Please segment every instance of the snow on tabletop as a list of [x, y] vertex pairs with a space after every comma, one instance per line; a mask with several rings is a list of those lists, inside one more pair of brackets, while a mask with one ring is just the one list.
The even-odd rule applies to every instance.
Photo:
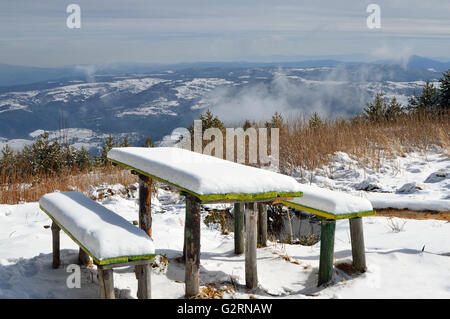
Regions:
[[369, 212], [373, 210], [372, 203], [368, 200], [360, 197], [354, 196], [341, 192], [310, 185], [298, 184], [300, 185], [300, 189], [303, 193], [302, 197], [295, 198], [292, 200], [284, 201], [286, 202], [307, 207], [326, 212], [335, 215], [343, 215], [364, 212]]
[[299, 185], [292, 177], [266, 170], [243, 165], [211, 156], [193, 152], [183, 149], [170, 147], [150, 148], [130, 147], [126, 148], [113, 148], [108, 154], [108, 158], [144, 172], [200, 195], [247, 194], [258, 194], [271, 192], [286, 193], [301, 192]]
[[48, 194], [42, 197], [39, 202], [40, 206], [49, 214], [98, 260], [104, 260], [121, 257], [151, 255], [155, 253], [153, 242], [144, 231], [133, 225], [125, 219], [96, 202], [89, 199], [79, 192], [65, 192], [63, 193], [54, 193]]

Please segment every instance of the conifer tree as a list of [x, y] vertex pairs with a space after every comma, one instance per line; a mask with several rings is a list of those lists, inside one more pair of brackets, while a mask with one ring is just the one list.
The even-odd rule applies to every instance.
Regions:
[[445, 72], [444, 72], [442, 76], [439, 80], [440, 84], [439, 97], [439, 103], [441, 108], [445, 110], [449, 110], [450, 108], [450, 69]]
[[408, 99], [408, 108], [412, 110], [431, 110], [436, 109], [439, 105], [439, 91], [435, 88], [434, 84], [427, 81], [425, 85], [422, 90], [421, 94], [417, 95], [415, 94]]
[[114, 140], [113, 136], [111, 135], [109, 135], [104, 141], [104, 145], [102, 146], [102, 150], [98, 157], [97, 156], [96, 161], [97, 165], [103, 166], [107, 165], [108, 162], [107, 157], [108, 152], [113, 148], [117, 146], [117, 144]]
[[364, 117], [368, 120], [373, 122], [377, 122], [382, 121], [385, 117], [385, 115], [387, 107], [387, 103], [383, 93], [379, 91], [376, 95], [373, 102], [369, 102], [364, 110]]
[[311, 128], [316, 129], [320, 128], [323, 124], [323, 122], [321, 118], [317, 112], [314, 112], [310, 119], [308, 123]]
[[[205, 130], [209, 128], [217, 128], [221, 130], [224, 133], [226, 129], [224, 123], [216, 116], [214, 116], [212, 112], [208, 109], [205, 114], [201, 114], [200, 117], [201, 122], [202, 120], [202, 132], [203, 134]], [[194, 125], [192, 124], [188, 129], [192, 136], [194, 133]]]
[[385, 118], [388, 120], [394, 120], [404, 113], [403, 112], [402, 106], [399, 102], [398, 104], [396, 97], [393, 97], [390, 102], [387, 106], [385, 113]]
[[144, 143], [143, 147], [148, 147], [146, 148], [154, 147], [152, 140], [150, 137], [147, 137]]
[[280, 113], [276, 112], [275, 112], [270, 122], [266, 122], [265, 125], [266, 128], [282, 128], [284, 125], [284, 119], [282, 115]]

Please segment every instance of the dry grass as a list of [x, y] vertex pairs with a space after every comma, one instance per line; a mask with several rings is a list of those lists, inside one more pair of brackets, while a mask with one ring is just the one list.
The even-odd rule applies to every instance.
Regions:
[[104, 183], [109, 184], [117, 184], [128, 185], [137, 182], [137, 177], [131, 174], [128, 170], [124, 170], [116, 167], [109, 167], [96, 169], [90, 172], [68, 171], [56, 176], [31, 176], [19, 179], [14, 179], [10, 180], [10, 176], [0, 176], [0, 204], [15, 204], [23, 202], [31, 202], [38, 201], [44, 194], [53, 192], [57, 190], [62, 191], [70, 191], [77, 190], [85, 193], [90, 185], [100, 185]]
[[223, 299], [224, 295], [224, 293], [231, 295], [234, 293], [234, 287], [230, 285], [226, 285], [226, 282], [222, 281], [217, 281], [219, 282], [208, 283], [205, 287], [201, 287], [198, 295], [192, 297], [191, 299]]
[[[395, 156], [403, 156], [406, 152], [417, 151], [425, 153], [435, 147], [439, 147], [448, 153], [450, 146], [450, 115], [448, 111], [440, 114], [422, 113], [401, 116], [394, 121], [375, 123], [366, 121], [359, 117], [348, 120], [339, 119], [333, 120], [323, 120], [323, 124], [316, 126], [309, 125], [308, 119], [300, 115], [296, 118], [292, 118], [280, 127], [280, 168], [283, 173], [290, 175], [297, 168], [312, 170], [327, 164], [331, 161], [331, 155], [338, 151], [347, 153], [355, 158], [365, 167], [378, 170], [385, 159]], [[4, 174], [0, 174], [0, 204], [13, 204], [37, 201], [43, 195], [57, 190], [62, 191], [77, 190], [85, 192], [90, 185], [111, 184], [117, 184], [128, 185], [138, 180], [126, 170], [109, 166], [105, 168], [97, 168], [90, 172], [67, 171], [57, 176], [34, 176], [15, 178], [14, 176], [20, 176], [20, 172]], [[248, 151], [246, 157], [248, 162]]]
[[300, 262], [297, 260], [293, 259], [286, 253], [287, 254], [282, 254], [278, 252], [274, 251], [276, 252], [273, 252], [273, 254], [277, 255], [281, 258], [287, 262], [298, 265], [300, 265]]
[[406, 152], [416, 151], [425, 152], [437, 146], [449, 152], [450, 142], [450, 116], [449, 112], [439, 114], [412, 114], [401, 116], [394, 121], [375, 123], [366, 121], [359, 117], [348, 120], [337, 119], [324, 121], [322, 125], [316, 127], [310, 126], [306, 118], [299, 116], [285, 123], [280, 132], [280, 167], [283, 172], [289, 174], [296, 168], [300, 167], [311, 170], [317, 168], [330, 162], [330, 155], [338, 151], [345, 152], [357, 158], [364, 166], [377, 170], [384, 159], [394, 156], [403, 156]]
[[349, 275], [354, 275], [360, 273], [353, 265], [352, 262], [348, 261], [345, 261], [335, 264], [335, 267], [340, 270]]

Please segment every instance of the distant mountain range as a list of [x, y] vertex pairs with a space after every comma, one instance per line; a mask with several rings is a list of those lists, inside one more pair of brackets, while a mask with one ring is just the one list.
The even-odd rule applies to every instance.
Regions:
[[84, 66], [60, 68], [35, 68], [0, 65], [0, 130], [0, 146], [8, 144], [18, 149], [36, 139], [44, 130], [49, 131], [52, 139], [61, 139], [77, 147], [85, 146], [96, 153], [109, 133], [119, 138], [128, 137], [133, 144], [140, 145], [148, 135], [155, 141], [159, 141], [177, 127], [188, 127], [200, 114], [209, 108], [223, 120], [231, 125], [243, 123], [246, 119], [260, 121], [268, 120], [275, 111], [285, 114], [297, 113], [310, 114], [315, 111], [327, 116], [350, 116], [360, 112], [378, 91], [382, 91], [389, 97], [395, 96], [405, 105], [409, 96], [419, 91], [427, 80], [436, 82], [444, 70], [450, 69], [450, 63], [412, 56], [406, 67], [388, 60], [371, 63], [345, 62], [333, 60], [316, 60], [297, 62], [253, 62], [191, 63], [171, 65], [141, 64], [130, 63], [96, 66]]
[[[366, 57], [362, 55], [350, 55], [348, 56], [332, 56], [324, 58], [315, 58], [308, 56], [295, 56], [291, 57], [283, 56], [272, 56], [269, 58], [259, 58], [260, 62], [247, 62], [243, 61], [229, 62], [202, 62], [170, 64], [140, 63], [112, 63], [96, 65], [83, 65], [49, 68], [22, 66], [3, 64], [0, 63], [0, 87], [36, 83], [51, 80], [61, 80], [68, 79], [89, 80], [90, 77], [96, 74], [111, 75], [127, 74], [148, 73], [155, 72], [167, 69], [175, 70], [215, 68], [245, 68], [268, 67], [285, 67], [296, 68], [319, 67], [333, 67], [341, 65], [349, 65], [362, 64], [365, 62], [359, 62], [358, 58], [362, 60]], [[409, 58], [407, 68], [434, 69], [437, 71], [443, 71], [450, 68], [450, 59], [446, 62], [429, 58], [414, 55]], [[379, 64], [402, 65], [402, 62], [394, 60], [381, 60], [368, 63], [369, 64]], [[252, 57], [252, 59], [257, 59], [257, 57]], [[352, 61], [349, 59], [356, 59]]]

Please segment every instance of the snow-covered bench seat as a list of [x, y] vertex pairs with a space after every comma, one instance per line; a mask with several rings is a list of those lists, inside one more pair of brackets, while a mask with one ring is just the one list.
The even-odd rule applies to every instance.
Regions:
[[370, 201], [364, 198], [354, 196], [344, 193], [314, 186], [300, 184], [303, 195], [302, 197], [298, 197], [291, 200], [282, 200], [280, 202], [287, 206], [304, 211], [329, 219], [333, 219], [335, 220], [369, 216], [375, 214], [375, 212]]
[[328, 282], [332, 279], [333, 271], [334, 240], [336, 220], [345, 219], [349, 219], [353, 262], [353, 266], [357, 270], [363, 273], [366, 269], [365, 252], [363, 230], [363, 226], [361, 217], [369, 216], [375, 214], [371, 203], [366, 199], [339, 192], [318, 187], [300, 184], [303, 195], [304, 196], [290, 200], [280, 200], [278, 202], [295, 209], [308, 212], [316, 215], [322, 218], [321, 223], [321, 237], [319, 273], [318, 286]]
[[98, 268], [101, 297], [114, 297], [112, 269], [114, 267], [134, 265], [138, 266], [147, 265], [155, 258], [155, 250], [152, 239], [141, 229], [133, 225], [122, 217], [98, 203], [88, 198], [79, 192], [57, 192], [45, 195], [39, 200], [40, 207], [53, 221], [52, 229], [53, 233], [53, 267], [57, 268], [60, 262], [59, 257], [59, 230], [61, 229], [80, 246], [80, 262], [86, 261], [90, 255]]

